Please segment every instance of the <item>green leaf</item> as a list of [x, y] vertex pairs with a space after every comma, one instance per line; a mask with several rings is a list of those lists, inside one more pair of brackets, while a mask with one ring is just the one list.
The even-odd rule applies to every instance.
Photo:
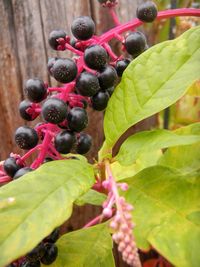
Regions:
[[200, 171], [184, 175], [174, 169], [161, 166], [156, 166], [145, 169], [132, 178], [124, 180], [129, 184], [129, 189], [125, 195], [127, 201], [132, 204], [135, 208], [133, 212], [133, 219], [136, 223], [135, 234], [137, 245], [142, 249], [148, 249], [152, 246], [173, 264], [178, 267], [199, 267], [200, 259], [200, 224], [196, 222], [200, 217], [200, 207], [199, 203], [200, 195]]
[[182, 145], [194, 144], [195, 143], [200, 142], [200, 132], [196, 135], [190, 135], [178, 134], [178, 132], [174, 132], [167, 130], [159, 129], [161, 130], [146, 131], [140, 132], [133, 135], [128, 138], [122, 145], [118, 154], [115, 158], [117, 160], [123, 165], [129, 165], [131, 164], [143, 153], [149, 154], [150, 158], [151, 156], [151, 151], [171, 147]]
[[[162, 165], [176, 168], [185, 173], [190, 172], [194, 170], [196, 170], [200, 168], [200, 141], [196, 144], [184, 146], [180, 146], [167, 149], [161, 158], [159, 159], [158, 164]], [[193, 124], [186, 127], [179, 128], [176, 132], [177, 134], [182, 135], [195, 135], [200, 133], [200, 123], [195, 123], [197, 124]]]
[[104, 194], [91, 189], [92, 190], [90, 190], [85, 194], [78, 198], [75, 202], [75, 204], [81, 206], [86, 204], [97, 205], [101, 206], [104, 201], [106, 200], [107, 196]]
[[63, 236], [59, 239], [57, 243], [58, 249], [58, 255], [57, 260], [50, 266], [55, 267], [113, 267], [115, 266], [113, 257], [112, 252], [112, 241], [111, 236], [109, 233], [108, 228], [106, 224], [101, 224], [96, 226], [72, 232]]
[[82, 161], [74, 160], [63, 160], [59, 161], [55, 161], [44, 164], [39, 169], [24, 176], [4, 186], [0, 190], [0, 200], [3, 201], [10, 198], [13, 198], [13, 203], [0, 210], [0, 220], [1, 224], [0, 231], [0, 266], [4, 266], [13, 260], [24, 255], [33, 248], [56, 227], [61, 225], [66, 220], [70, 217], [72, 210], [72, 206], [74, 201], [83, 194], [87, 192], [94, 182], [94, 177], [93, 168], [88, 164]]
[[195, 27], [176, 39], [171, 41], [167, 41], [160, 44], [156, 45], [149, 49], [134, 60], [129, 65], [123, 75], [121, 82], [114, 92], [108, 104], [105, 115], [104, 124], [104, 128], [106, 140], [106, 149], [112, 148], [119, 138], [129, 127], [146, 118], [160, 111], [176, 102], [186, 91], [193, 81], [199, 78], [200, 74], [200, 45], [200, 27]]

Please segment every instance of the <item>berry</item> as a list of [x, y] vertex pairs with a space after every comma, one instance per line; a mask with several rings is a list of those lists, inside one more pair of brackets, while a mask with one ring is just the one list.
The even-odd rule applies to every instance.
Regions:
[[21, 265], [20, 263], [20, 267], [40, 267], [41, 266], [40, 261], [36, 261], [32, 262], [28, 261], [23, 262]]
[[15, 133], [15, 141], [18, 146], [22, 149], [23, 149], [27, 150], [32, 148], [36, 146], [38, 142], [38, 137], [37, 132], [33, 129], [27, 126], [22, 126], [18, 128]]
[[143, 33], [139, 32], [132, 32], [127, 36], [125, 40], [125, 44], [124, 44], [127, 51], [127, 52], [135, 57], [142, 53], [145, 50], [146, 46], [146, 38]]
[[47, 89], [43, 81], [39, 79], [35, 78], [36, 79], [30, 79], [26, 81], [25, 88], [25, 93], [30, 101], [38, 103], [45, 99], [47, 94]]
[[86, 40], [90, 39], [93, 35], [95, 31], [95, 25], [93, 21], [90, 17], [86, 16], [80, 16], [73, 21], [71, 26], [71, 30], [74, 36], [79, 40]]
[[106, 64], [108, 59], [108, 55], [106, 51], [102, 46], [98, 45], [94, 45], [87, 48], [84, 53], [84, 60], [86, 64], [89, 68], [97, 70], [101, 70]]
[[52, 48], [55, 50], [57, 50], [57, 46], [59, 45], [59, 42], [56, 40], [60, 38], [64, 38], [66, 37], [66, 33], [62, 30], [54, 30], [50, 33], [49, 38], [49, 44], [51, 47]]
[[73, 108], [72, 108], [68, 114], [67, 118], [68, 122], [68, 127], [69, 125], [70, 130], [77, 132], [79, 132], [83, 130], [87, 126], [88, 122], [88, 117], [86, 112], [83, 108], [75, 107]]
[[58, 239], [59, 237], [59, 227], [55, 229], [49, 236], [45, 238], [45, 242], [51, 243], [55, 243]]
[[106, 89], [113, 86], [117, 78], [117, 73], [114, 67], [110, 66], [106, 66], [99, 74], [98, 77], [101, 88], [102, 89]]
[[109, 98], [109, 94], [108, 92], [100, 91], [97, 94], [91, 98], [91, 101], [93, 109], [100, 111], [104, 110], [107, 106], [107, 105]]
[[106, 88], [106, 93], [107, 91], [110, 97], [113, 93], [115, 88], [115, 87], [111, 87], [107, 89]]
[[130, 60], [128, 59], [121, 59], [123, 60], [118, 60], [116, 63], [116, 64], [115, 68], [119, 77], [121, 77], [124, 71], [130, 63]]
[[58, 58], [49, 58], [48, 60], [47, 67], [48, 71], [50, 74], [51, 76], [52, 74], [52, 68], [54, 64]]
[[67, 59], [57, 59], [53, 65], [51, 69], [52, 76], [59, 82], [64, 83], [68, 83], [72, 81], [76, 78], [77, 72], [77, 67], [74, 61], [70, 59], [66, 58]]
[[56, 245], [51, 243], [46, 243], [45, 246], [45, 253], [43, 257], [41, 258], [41, 262], [45, 265], [49, 265], [55, 261], [57, 257], [58, 253], [58, 249]]
[[21, 117], [25, 120], [29, 121], [33, 121], [38, 115], [36, 114], [30, 115], [27, 111], [27, 109], [32, 107], [32, 103], [30, 101], [26, 100], [25, 100], [21, 102], [19, 106], [19, 110]]
[[96, 94], [100, 88], [99, 82], [97, 76], [91, 73], [87, 72], [82, 72], [79, 76], [76, 81], [76, 87], [79, 93], [84, 96], [92, 96]]
[[12, 157], [9, 157], [9, 158], [5, 160], [3, 164], [4, 170], [8, 176], [13, 177], [17, 171], [21, 168], [23, 167], [21, 166], [20, 165], [16, 163], [16, 159]]
[[149, 1], [142, 3], [137, 9], [136, 14], [138, 19], [139, 19], [144, 22], [152, 22], [156, 19], [157, 15], [157, 7], [155, 3], [151, 1]]
[[26, 257], [28, 260], [28, 261], [32, 262], [36, 262], [38, 260], [43, 256], [45, 252], [45, 248], [43, 243], [41, 243], [38, 245], [27, 254]]
[[24, 168], [19, 169], [15, 174], [13, 178], [13, 179], [17, 179], [26, 174], [27, 173], [31, 172], [32, 170], [33, 172], [33, 169], [28, 167], [24, 167]]
[[67, 114], [67, 104], [63, 101], [59, 99], [55, 98], [50, 98], [43, 104], [41, 113], [45, 121], [55, 124], [61, 123], [66, 118]]
[[79, 137], [78, 136], [78, 141], [76, 150], [78, 154], [86, 154], [90, 149], [92, 144], [92, 140], [91, 136], [85, 133], [81, 133]]
[[60, 153], [65, 154], [69, 153], [70, 152], [72, 148], [75, 143], [75, 135], [72, 133], [68, 131], [63, 131], [56, 135], [54, 142], [56, 150]]

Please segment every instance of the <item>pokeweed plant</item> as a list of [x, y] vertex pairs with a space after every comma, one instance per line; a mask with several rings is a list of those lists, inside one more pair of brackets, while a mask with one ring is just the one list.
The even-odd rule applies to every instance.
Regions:
[[[70, 50], [77, 56], [73, 59], [65, 58], [51, 58], [48, 62], [49, 73], [59, 82], [64, 83], [64, 87], [51, 87], [37, 78], [30, 79], [26, 82], [25, 89], [27, 99], [20, 103], [19, 110], [22, 117], [28, 121], [32, 121], [41, 114], [44, 121], [32, 128], [28, 126], [20, 126], [15, 133], [16, 144], [27, 153], [22, 156], [13, 153], [1, 164], [0, 179], [1, 186], [0, 195], [0, 266], [40, 266], [46, 265], [66, 267], [100, 266], [107, 267], [115, 266], [112, 251], [113, 241], [116, 242], [125, 262], [132, 266], [138, 267], [142, 266], [138, 250], [145, 251], [152, 247], [176, 267], [199, 267], [200, 259], [199, 199], [200, 195], [199, 149], [200, 143], [200, 124], [196, 123], [173, 131], [159, 129], [140, 132], [128, 137], [121, 146], [117, 155], [113, 155], [113, 148], [121, 136], [133, 125], [173, 104], [187, 92], [187, 88], [200, 77], [200, 27], [194, 27], [173, 41], [167, 41], [149, 48], [144, 34], [135, 29], [143, 24], [176, 16], [200, 16], [200, 10], [183, 8], [158, 12], [156, 6], [151, 0], [140, 5], [137, 10], [137, 18], [123, 24], [119, 22], [115, 12], [116, 1], [100, 0], [100, 4], [107, 8], [115, 23], [115, 27], [100, 36], [95, 36], [95, 24], [91, 18], [84, 16], [76, 18], [72, 23], [71, 30], [74, 37], [70, 38], [62, 29], [50, 32], [49, 43], [54, 50]], [[89, 164], [84, 156], [78, 155], [87, 153], [92, 145], [92, 138], [83, 131], [88, 123], [87, 104], [100, 111], [105, 110], [104, 124], [105, 140], [94, 165]], [[102, 205], [102, 213], [79, 230], [66, 234], [59, 238], [59, 228], [72, 214], [73, 204], [82, 205], [86, 203]], [[122, 53], [119, 57], [114, 53], [108, 42], [114, 38], [122, 42]], [[27, 160], [35, 151], [38, 155], [29, 167]], [[126, 51], [130, 56], [124, 57]], [[68, 154], [73, 151], [79, 154]], [[123, 34], [128, 31], [128, 35]]]

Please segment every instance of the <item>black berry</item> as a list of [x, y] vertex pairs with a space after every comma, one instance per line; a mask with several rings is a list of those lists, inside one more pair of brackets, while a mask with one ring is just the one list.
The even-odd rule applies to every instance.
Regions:
[[71, 30], [74, 36], [79, 40], [86, 40], [90, 39], [93, 35], [95, 31], [95, 25], [93, 21], [90, 17], [86, 16], [80, 16], [73, 21], [71, 26]]
[[121, 77], [124, 71], [130, 63], [130, 60], [128, 59], [121, 59], [123, 60], [118, 60], [116, 63], [116, 64], [115, 68], [119, 77]]
[[72, 108], [68, 114], [67, 118], [68, 122], [68, 127], [69, 125], [70, 130], [77, 132], [79, 132], [83, 130], [87, 126], [88, 122], [88, 117], [86, 112], [83, 108], [75, 107], [73, 108]]
[[61, 30], [54, 30], [50, 33], [49, 38], [49, 44], [51, 47], [52, 48], [55, 50], [57, 50], [57, 47], [59, 44], [57, 40], [57, 39], [61, 38], [65, 38], [66, 36], [66, 35], [65, 31]]
[[117, 78], [117, 73], [114, 67], [110, 66], [106, 66], [99, 74], [98, 77], [101, 89], [106, 89], [113, 86]]
[[55, 243], [58, 239], [59, 237], [59, 227], [55, 229], [49, 236], [45, 238], [45, 242], [51, 243]]
[[48, 72], [49, 70], [50, 75], [52, 75], [52, 68], [54, 64], [58, 58], [49, 58], [48, 61], [47, 66]]
[[68, 59], [57, 59], [54, 63], [51, 69], [51, 72], [54, 78], [58, 81], [62, 83], [68, 83], [72, 81], [76, 78], [77, 72], [77, 67], [74, 61], [70, 59], [66, 58]]
[[31, 79], [27, 80], [27, 81], [25, 85], [25, 93], [30, 101], [35, 102], [40, 102], [46, 98], [47, 94], [47, 89], [43, 81], [39, 79], [35, 78], [36, 79]]
[[107, 105], [109, 98], [109, 94], [108, 92], [100, 91], [97, 94], [91, 98], [91, 101], [93, 109], [100, 111], [104, 110], [107, 106]]
[[80, 74], [76, 81], [76, 87], [79, 93], [84, 96], [92, 96], [96, 94], [100, 88], [99, 82], [97, 76], [91, 73], [87, 72], [84, 72]]
[[49, 265], [55, 261], [57, 257], [58, 253], [58, 249], [56, 245], [51, 243], [46, 243], [45, 246], [45, 253], [43, 257], [41, 258], [41, 262], [45, 265]]
[[20, 263], [20, 267], [40, 267], [41, 265], [39, 260], [37, 261], [31, 262], [27, 260], [25, 261], [21, 264]]
[[86, 154], [90, 149], [92, 144], [92, 140], [91, 136], [85, 133], [80, 133], [80, 136], [78, 138], [77, 146], [76, 150], [78, 154]]
[[106, 93], [107, 91], [110, 96], [113, 94], [115, 87], [111, 87], [107, 89], [106, 88]]
[[15, 141], [18, 146], [22, 149], [23, 149], [27, 150], [32, 148], [36, 146], [38, 142], [38, 137], [37, 132], [33, 129], [27, 126], [22, 126], [18, 128], [15, 133]]
[[13, 177], [18, 170], [21, 170], [19, 169], [23, 167], [21, 166], [20, 165], [16, 163], [16, 159], [12, 157], [9, 157], [9, 158], [5, 160], [3, 164], [4, 170], [8, 176]]
[[66, 117], [67, 115], [67, 104], [63, 101], [59, 99], [55, 98], [50, 98], [43, 104], [41, 113], [45, 121], [55, 124], [61, 123]]
[[108, 56], [106, 51], [102, 46], [98, 45], [94, 45], [87, 48], [84, 53], [84, 59], [86, 64], [89, 68], [97, 70], [101, 70], [106, 64], [108, 59]]
[[19, 169], [15, 174], [13, 178], [13, 179], [17, 179], [26, 174], [27, 173], [31, 172], [32, 170], [33, 172], [33, 169], [28, 167], [24, 167], [24, 168]]
[[45, 248], [43, 243], [41, 243], [38, 245], [26, 255], [26, 258], [29, 260], [27, 261], [34, 262], [38, 260], [43, 256], [45, 252]]
[[124, 44], [127, 51], [127, 52], [135, 57], [142, 53], [146, 48], [146, 38], [143, 33], [139, 32], [134, 32], [132, 33], [131, 33], [126, 37], [125, 42]]
[[33, 113], [34, 114], [29, 114], [27, 111], [27, 109], [32, 107], [32, 103], [31, 102], [27, 100], [23, 100], [20, 104], [19, 106], [19, 110], [21, 117], [25, 120], [29, 121], [33, 121], [38, 115]]
[[157, 8], [156, 4], [152, 1], [148, 1], [143, 3], [137, 8], [136, 15], [137, 13], [137, 18], [144, 22], [152, 22], [156, 19], [157, 15]]
[[63, 131], [56, 135], [54, 142], [56, 150], [60, 153], [65, 154], [69, 153], [70, 152], [72, 148], [75, 143], [75, 135], [72, 133], [68, 131]]

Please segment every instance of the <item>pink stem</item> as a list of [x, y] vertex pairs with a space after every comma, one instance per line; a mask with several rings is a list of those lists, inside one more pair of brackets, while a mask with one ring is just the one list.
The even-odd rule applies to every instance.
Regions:
[[106, 49], [110, 56], [112, 60], [116, 61], [118, 58], [117, 54], [116, 56], [115, 54], [112, 50], [110, 46], [109, 47], [108, 43], [104, 43], [103, 45], [105, 49]]
[[89, 227], [97, 224], [101, 221], [102, 217], [102, 215], [99, 215], [85, 225], [83, 228], [84, 230], [84, 228], [88, 228]]
[[76, 49], [69, 44], [67, 42], [65, 45], [66, 49], [67, 49], [72, 52], [80, 56], [84, 55], [83, 54], [83, 52], [79, 50]]
[[108, 9], [111, 16], [116, 26], [119, 26], [121, 24], [115, 11], [115, 8], [113, 7], [111, 7]]
[[0, 178], [0, 183], [3, 183], [8, 182], [12, 180], [9, 176], [3, 176], [1, 177]]
[[37, 150], [41, 148], [42, 145], [37, 145], [37, 146], [28, 151], [25, 155], [21, 157], [21, 160], [24, 161], [33, 153]]

